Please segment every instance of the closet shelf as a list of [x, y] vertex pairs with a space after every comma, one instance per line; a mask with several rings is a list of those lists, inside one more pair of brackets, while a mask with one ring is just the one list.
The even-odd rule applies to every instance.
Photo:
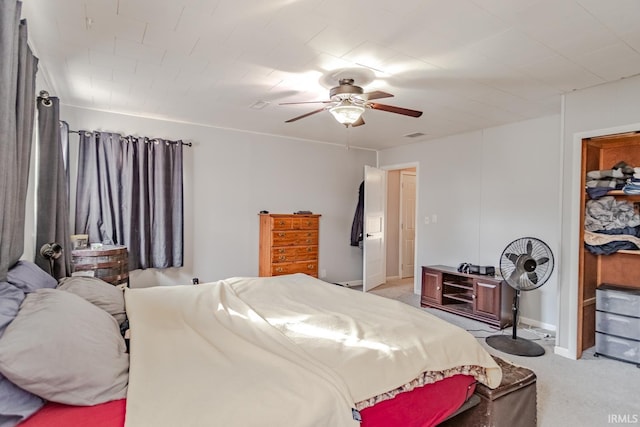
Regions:
[[640, 255], [640, 250], [619, 250], [615, 253], [634, 255]]

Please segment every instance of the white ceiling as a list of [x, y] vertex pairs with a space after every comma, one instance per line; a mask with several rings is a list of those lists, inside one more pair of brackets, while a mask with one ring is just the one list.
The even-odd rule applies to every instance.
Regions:
[[[24, 0], [22, 16], [28, 19], [30, 42], [40, 60], [39, 72], [63, 104], [163, 119], [377, 149], [382, 149], [560, 112], [560, 94], [640, 74], [640, 1], [636, 0], [176, 0]], [[370, 109], [364, 113], [365, 126], [345, 129], [326, 111], [286, 125], [285, 120], [321, 108], [321, 104], [279, 106], [281, 102], [328, 100], [330, 87], [336, 85], [338, 77], [353, 77], [366, 91], [381, 90], [396, 95], [378, 102], [425, 112], [420, 119]], [[251, 106], [260, 100], [269, 103], [261, 110]], [[426, 135], [414, 139], [403, 136], [418, 132]]]

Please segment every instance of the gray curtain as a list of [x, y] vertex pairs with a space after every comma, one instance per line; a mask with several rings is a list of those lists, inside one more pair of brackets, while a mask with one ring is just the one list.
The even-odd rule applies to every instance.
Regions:
[[49, 260], [41, 256], [39, 250], [45, 243], [58, 242], [63, 248], [62, 256], [54, 261], [52, 275], [58, 279], [71, 275], [71, 248], [69, 219], [70, 218], [67, 169], [65, 163], [65, 154], [68, 150], [68, 137], [62, 138], [59, 117], [59, 100], [55, 96], [47, 99], [39, 97], [37, 102], [38, 118], [38, 182], [36, 200], [37, 207], [36, 230], [36, 246], [35, 263], [48, 272], [50, 268]]
[[75, 221], [77, 234], [88, 234], [90, 243], [127, 245], [129, 253], [129, 269], [136, 269], [179, 267], [183, 265], [183, 147], [181, 141], [128, 137], [123, 137], [117, 133], [80, 131]]
[[6, 280], [7, 269], [17, 262], [24, 250], [25, 208], [33, 128], [35, 93], [35, 77], [38, 61], [27, 45], [27, 21], [20, 21], [21, 3], [11, 0], [3, 0], [0, 4], [0, 222], [0, 281]]

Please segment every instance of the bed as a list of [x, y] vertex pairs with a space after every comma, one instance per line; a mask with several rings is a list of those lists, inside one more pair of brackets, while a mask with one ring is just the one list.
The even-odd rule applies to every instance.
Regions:
[[[21, 427], [80, 426], [117, 427], [194, 425], [254, 426], [275, 425], [308, 426], [434, 426], [451, 415], [472, 395], [476, 382], [495, 388], [500, 382], [502, 370], [470, 334], [421, 310], [396, 301], [347, 289], [301, 274], [268, 278], [235, 278], [194, 286], [175, 286], [125, 290], [126, 314], [130, 329], [130, 355], [120, 334], [122, 308], [99, 295], [104, 290], [117, 300], [115, 287], [94, 283], [33, 290], [34, 297], [65, 300], [57, 308], [68, 316], [40, 319], [39, 350], [45, 341], [69, 350], [56, 363], [39, 372], [40, 382], [29, 377], [38, 363], [50, 364], [50, 356], [26, 347], [16, 352], [17, 326], [39, 315], [43, 305], [28, 312], [30, 305], [23, 303], [14, 321], [8, 324], [0, 340], [0, 373], [42, 401], [40, 406], [19, 421]], [[88, 287], [102, 290], [87, 292]]]

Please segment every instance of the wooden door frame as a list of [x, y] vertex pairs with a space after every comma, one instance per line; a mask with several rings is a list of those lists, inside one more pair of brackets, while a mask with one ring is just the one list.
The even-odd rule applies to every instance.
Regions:
[[[578, 221], [572, 220], [562, 220], [561, 230], [565, 225], [570, 229], [566, 231], [561, 231], [562, 236], [570, 237], [569, 243], [558, 257], [559, 280], [566, 280], [568, 284], [568, 290], [564, 301], [562, 297], [562, 292], [558, 292], [557, 318], [558, 328], [558, 335], [566, 333], [567, 337], [566, 347], [559, 347], [557, 339], [554, 353], [573, 359], [579, 359], [582, 355], [582, 336], [583, 332], [582, 323], [583, 310], [580, 306], [582, 294], [584, 290], [581, 275], [583, 259], [581, 253], [583, 245], [583, 221], [580, 217], [581, 212], [580, 201], [585, 189], [575, 184], [583, 182], [582, 172], [583, 164], [583, 140], [616, 134], [631, 132], [640, 130], [640, 122], [621, 126], [617, 126], [574, 133], [566, 139], [571, 141], [569, 152], [575, 160], [570, 163], [573, 186], [564, 188], [569, 194], [561, 194], [561, 198], [569, 197], [577, 203], [566, 210], [561, 208], [562, 216], [566, 218], [578, 218]], [[567, 163], [563, 163], [563, 167], [567, 167]], [[567, 266], [563, 265], [566, 260]], [[563, 322], [566, 317], [567, 322]]]

